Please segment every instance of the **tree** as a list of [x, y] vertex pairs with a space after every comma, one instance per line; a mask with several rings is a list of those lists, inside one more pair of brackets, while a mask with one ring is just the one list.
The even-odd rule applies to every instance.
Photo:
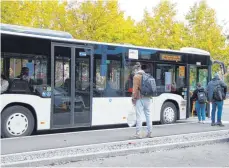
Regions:
[[57, 30], [66, 30], [68, 27], [69, 22], [68, 15], [66, 8], [67, 6], [67, 2], [65, 1], [61, 3], [57, 0], [52, 0], [54, 1], [1, 1], [1, 22], [3, 23], [20, 25], [25, 26], [27, 26], [39, 28], [47, 28]]
[[175, 8], [175, 4], [174, 4], [167, 0], [164, 0], [159, 3], [159, 5], [154, 8], [153, 8], [151, 13], [145, 11], [143, 21], [138, 24], [138, 32], [142, 42], [141, 46], [142, 45], [143, 45], [161, 48], [179, 49], [184, 46], [185, 46], [187, 38], [186, 37], [187, 33], [184, 24], [175, 20], [176, 12]]
[[228, 87], [229, 87], [229, 75], [228, 73], [225, 77], [225, 81]]
[[97, 1], [86, 1], [77, 4], [77, 7], [72, 7], [70, 10], [70, 18], [73, 24], [69, 26], [71, 26], [71, 34], [76, 38], [80, 39], [91, 40], [111, 42], [121, 43], [125, 42], [129, 42], [133, 41], [129, 39], [130, 35], [135, 31], [134, 25], [134, 21], [129, 17], [126, 21], [124, 18], [124, 13], [119, 9], [118, 0], [112, 1], [99, 0]]
[[[201, 1], [199, 4], [197, 3], [192, 7], [191, 8], [189, 12], [186, 16], [187, 21], [188, 19], [189, 40], [188, 42], [189, 46], [190, 46], [206, 50], [210, 52], [212, 57], [217, 60], [217, 59], [222, 61], [229, 65], [228, 58], [229, 60], [229, 45], [225, 43], [226, 39], [222, 32], [222, 27], [220, 27], [217, 23], [215, 11], [207, 6], [207, 4], [205, 1]], [[214, 67], [214, 71], [218, 70], [217, 69], [215, 65]]]

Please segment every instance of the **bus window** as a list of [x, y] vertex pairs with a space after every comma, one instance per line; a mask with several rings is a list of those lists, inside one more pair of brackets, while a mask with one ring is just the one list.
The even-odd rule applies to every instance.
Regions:
[[[100, 92], [100, 96], [107, 97], [113, 97], [122, 96], [121, 85], [122, 80], [121, 75], [122, 71], [121, 70], [122, 51], [119, 47], [101, 46], [102, 47], [101, 51], [97, 50], [98, 55], [95, 56], [95, 76], [95, 86], [96, 90]], [[103, 51], [103, 53], [100, 52]]]
[[[15, 78], [20, 78], [21, 73], [22, 69], [28, 68], [28, 77], [33, 80], [34, 84], [47, 84], [47, 58], [44, 56], [35, 56], [30, 58], [28, 57], [14, 58], [10, 58], [9, 77], [12, 81]], [[42, 83], [41, 81], [42, 78]]]
[[[35, 94], [39, 94], [40, 96], [43, 94], [36, 89], [39, 89], [41, 85], [47, 85], [47, 58], [46, 56], [36, 55], [31, 55], [16, 53], [4, 53], [4, 58], [9, 64], [9, 80], [10, 84], [15, 80], [18, 78], [23, 79], [29, 79], [25, 81], [27, 81], [31, 91]], [[10, 87], [9, 90], [10, 92]]]
[[[132, 68], [135, 64], [137, 62], [128, 62], [130, 63], [126, 63], [124, 73], [124, 84], [125, 92], [125, 96], [129, 96], [128, 97], [132, 95], [133, 84], [133, 80], [134, 74], [132, 72]], [[139, 62], [141, 63], [141, 68], [146, 72], [144, 73], [149, 73], [147, 74], [153, 75], [153, 67], [152, 63]]]
[[70, 120], [67, 116], [62, 118], [62, 120], [59, 120], [57, 113], [61, 113], [62, 114], [64, 112], [69, 114], [71, 110], [70, 105], [70, 98], [72, 93], [71, 90], [71, 80], [70, 75], [71, 55], [71, 49], [72, 48], [55, 46], [54, 51], [54, 58], [55, 70], [54, 75], [55, 73], [54, 93], [54, 97], [53, 112], [55, 116], [54, 123], [55, 126], [57, 121], [58, 121], [60, 125], [66, 124], [70, 124]]
[[156, 75], [156, 81], [157, 89], [158, 93], [171, 92], [172, 87], [171, 89], [172, 84], [175, 84], [174, 74], [176, 73], [174, 73], [175, 67], [173, 65], [163, 64], [157, 64]]
[[190, 81], [189, 82], [190, 86], [190, 90], [191, 94], [196, 88], [197, 80], [197, 70], [196, 66], [190, 66]]
[[68, 58], [66, 58], [61, 56], [57, 57], [59, 56], [56, 57], [55, 68], [55, 87], [60, 87], [64, 86], [67, 79], [69, 79], [69, 66], [70, 62], [69, 62]]
[[22, 59], [11, 58], [10, 61], [10, 70], [12, 70], [12, 74], [11, 72], [9, 77], [12, 79], [15, 78], [20, 75], [20, 73], [22, 66]]
[[[109, 60], [109, 61], [106, 66], [105, 70], [102, 69], [104, 68], [100, 66], [101, 64], [101, 60], [96, 60], [96, 89], [101, 90], [108, 93], [104, 94], [110, 97], [117, 95], [118, 97], [118, 93], [116, 91], [120, 90], [120, 82], [121, 76], [120, 78], [121, 72], [121, 62], [119, 61], [113, 60]], [[103, 76], [101, 71], [105, 71], [105, 76]]]
[[156, 79], [157, 89], [158, 93], [163, 93], [168, 92], [175, 93], [183, 96], [185, 95], [182, 95], [183, 89], [184, 87], [185, 89], [185, 66], [180, 66], [168, 64], [157, 64], [156, 73]]
[[208, 69], [206, 68], [204, 69], [198, 69], [199, 71], [198, 77], [199, 79], [198, 80], [204, 88], [207, 88], [208, 80]]

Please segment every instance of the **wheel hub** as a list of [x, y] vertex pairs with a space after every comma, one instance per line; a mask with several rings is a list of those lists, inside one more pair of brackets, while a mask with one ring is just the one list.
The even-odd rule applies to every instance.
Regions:
[[169, 123], [173, 121], [175, 116], [175, 113], [173, 109], [174, 108], [168, 107], [166, 109], [165, 107], [164, 114], [164, 118], [167, 123]]
[[10, 116], [9, 117], [6, 123], [6, 127], [8, 132], [12, 135], [21, 135], [27, 130], [28, 126], [28, 120], [26, 116], [24, 114], [20, 113], [15, 113]]

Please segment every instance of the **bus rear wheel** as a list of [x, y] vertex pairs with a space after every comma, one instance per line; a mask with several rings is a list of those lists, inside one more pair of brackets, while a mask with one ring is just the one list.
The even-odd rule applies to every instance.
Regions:
[[22, 106], [12, 106], [7, 108], [2, 112], [1, 121], [1, 126], [2, 136], [3, 138], [18, 137], [23, 136], [27, 136], [31, 135], [34, 129], [34, 123], [35, 125], [34, 118], [30, 110]]
[[177, 109], [175, 105], [171, 102], [165, 102], [162, 107], [161, 112], [161, 123], [164, 124], [170, 124], [176, 122], [177, 114]]

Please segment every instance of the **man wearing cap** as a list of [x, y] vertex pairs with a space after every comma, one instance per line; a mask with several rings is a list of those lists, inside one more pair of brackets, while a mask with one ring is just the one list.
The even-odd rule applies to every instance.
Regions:
[[[221, 80], [217, 72], [214, 77], [208, 84], [207, 90], [208, 92], [208, 98], [209, 100], [212, 104], [212, 109], [211, 118], [212, 122], [211, 125], [213, 126], [217, 125], [221, 126], [225, 126], [222, 123], [221, 119], [222, 115], [223, 107], [223, 103], [226, 98], [227, 89], [227, 85]], [[214, 90], [215, 90], [217, 86], [219, 86], [221, 87], [223, 100], [216, 100], [215, 96], [214, 95]], [[215, 125], [215, 118], [216, 108], [218, 108], [217, 117], [217, 122]]]
[[150, 138], [153, 136], [151, 135], [152, 129], [152, 123], [150, 115], [150, 97], [144, 97], [140, 94], [141, 82], [142, 78], [142, 74], [145, 73], [141, 68], [141, 65], [138, 61], [133, 67], [133, 71], [134, 75], [133, 80], [133, 86], [132, 101], [133, 103], [136, 107], [136, 133], [134, 137], [137, 138], [141, 138], [141, 133], [140, 135], [142, 125], [141, 116], [143, 110], [146, 118], [147, 128], [147, 135], [146, 137]]

